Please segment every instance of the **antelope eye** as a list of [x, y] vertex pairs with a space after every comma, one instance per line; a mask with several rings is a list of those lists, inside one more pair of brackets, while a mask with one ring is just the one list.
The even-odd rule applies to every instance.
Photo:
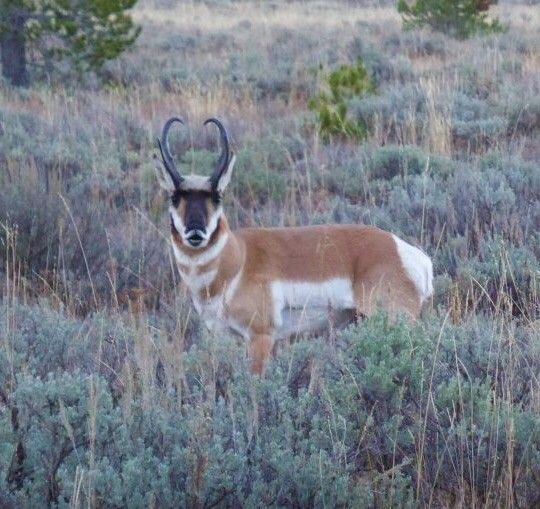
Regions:
[[177, 190], [172, 194], [171, 199], [173, 206], [177, 207], [179, 204], [181, 198], [185, 198], [185, 192], [181, 190]]
[[211, 197], [214, 204], [218, 205], [221, 203], [222, 199], [221, 195], [217, 192], [213, 192]]

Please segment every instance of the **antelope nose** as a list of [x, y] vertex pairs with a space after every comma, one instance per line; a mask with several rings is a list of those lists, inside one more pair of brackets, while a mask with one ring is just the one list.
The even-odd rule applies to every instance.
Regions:
[[193, 247], [197, 247], [203, 242], [206, 232], [204, 227], [200, 228], [186, 228], [185, 232], [185, 236], [188, 243]]
[[204, 234], [206, 233], [206, 229], [204, 226], [196, 224], [192, 224], [185, 228], [185, 235], [188, 236], [195, 234]]

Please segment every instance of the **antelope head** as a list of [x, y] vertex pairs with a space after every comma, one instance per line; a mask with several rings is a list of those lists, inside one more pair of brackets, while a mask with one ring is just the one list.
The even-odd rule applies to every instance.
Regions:
[[205, 121], [204, 125], [212, 124], [216, 126], [219, 133], [221, 152], [215, 168], [211, 176], [193, 175], [182, 175], [178, 169], [170, 150], [168, 139], [170, 128], [175, 123], [183, 125], [183, 121], [177, 117], [172, 117], [164, 125], [161, 138], [157, 140], [161, 155], [161, 162], [157, 156], [154, 157], [158, 179], [161, 187], [169, 193], [171, 201], [170, 211], [172, 227], [176, 230], [185, 246], [194, 249], [202, 249], [208, 245], [223, 213], [221, 202], [223, 193], [230, 181], [235, 160], [235, 156], [230, 149], [228, 137], [226, 130], [221, 122], [215, 118], [210, 118]]

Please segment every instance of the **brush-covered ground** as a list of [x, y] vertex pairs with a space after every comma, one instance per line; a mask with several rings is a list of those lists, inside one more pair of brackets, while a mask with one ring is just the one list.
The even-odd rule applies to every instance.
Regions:
[[[75, 82], [69, 77], [46, 82], [34, 68], [35, 86], [21, 91], [0, 83], [0, 272], [0, 506], [15, 507], [434, 507], [540, 507], [540, 12], [537, 6], [503, 2], [493, 10], [510, 26], [507, 32], [460, 42], [426, 30], [404, 32], [394, 6], [342, 1], [274, 2], [141, 2], [133, 14], [144, 29], [133, 50], [106, 68], [104, 84]], [[168, 245], [167, 200], [157, 188], [150, 156], [164, 120], [174, 113], [185, 117], [192, 129], [173, 140], [186, 172], [209, 172], [216, 153], [215, 138], [202, 130], [202, 121], [213, 114], [225, 120], [239, 158], [225, 208], [233, 226], [355, 222], [383, 227], [422, 247], [434, 260], [435, 294], [419, 322], [390, 324], [380, 315], [319, 338], [280, 345], [262, 380], [249, 374], [245, 346], [238, 339], [205, 332], [181, 286]], [[376, 86], [376, 94], [349, 99], [349, 116], [370, 126], [367, 140], [360, 142], [337, 138], [323, 143], [308, 104], [332, 68], [361, 58]]]

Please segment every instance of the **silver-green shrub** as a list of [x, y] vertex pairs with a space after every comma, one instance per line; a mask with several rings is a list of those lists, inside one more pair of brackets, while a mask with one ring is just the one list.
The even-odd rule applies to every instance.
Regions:
[[[230, 338], [203, 336], [185, 352], [175, 370], [153, 374], [166, 359], [164, 338], [154, 337], [154, 353], [141, 358], [135, 342], [151, 340], [117, 321], [114, 325], [98, 317], [82, 324], [51, 310], [19, 306], [15, 316], [33, 325], [15, 334], [13, 344], [19, 352], [36, 334], [62, 346], [69, 339], [71, 353], [48, 356], [44, 350], [27, 348], [26, 357], [5, 355], [10, 349], [1, 347], [2, 387], [9, 386], [9, 395], [0, 414], [0, 486], [15, 499], [35, 507], [67, 505], [77, 491], [79, 499], [110, 507], [236, 506], [240, 505], [317, 506], [383, 505], [391, 498], [400, 508], [428, 502], [434, 488], [443, 501], [465, 478], [478, 497], [493, 501], [505, 489], [497, 474], [511, 462], [520, 472], [516, 487], [525, 504], [539, 496], [534, 482], [540, 463], [540, 422], [531, 397], [540, 359], [533, 332], [527, 326], [500, 330], [481, 316], [457, 326], [442, 318], [411, 326], [401, 321], [391, 325], [384, 316], [377, 316], [339, 334], [332, 346], [322, 340], [301, 341], [279, 352], [263, 380], [249, 376], [243, 347]], [[117, 365], [96, 346], [112, 336], [125, 345]]]

